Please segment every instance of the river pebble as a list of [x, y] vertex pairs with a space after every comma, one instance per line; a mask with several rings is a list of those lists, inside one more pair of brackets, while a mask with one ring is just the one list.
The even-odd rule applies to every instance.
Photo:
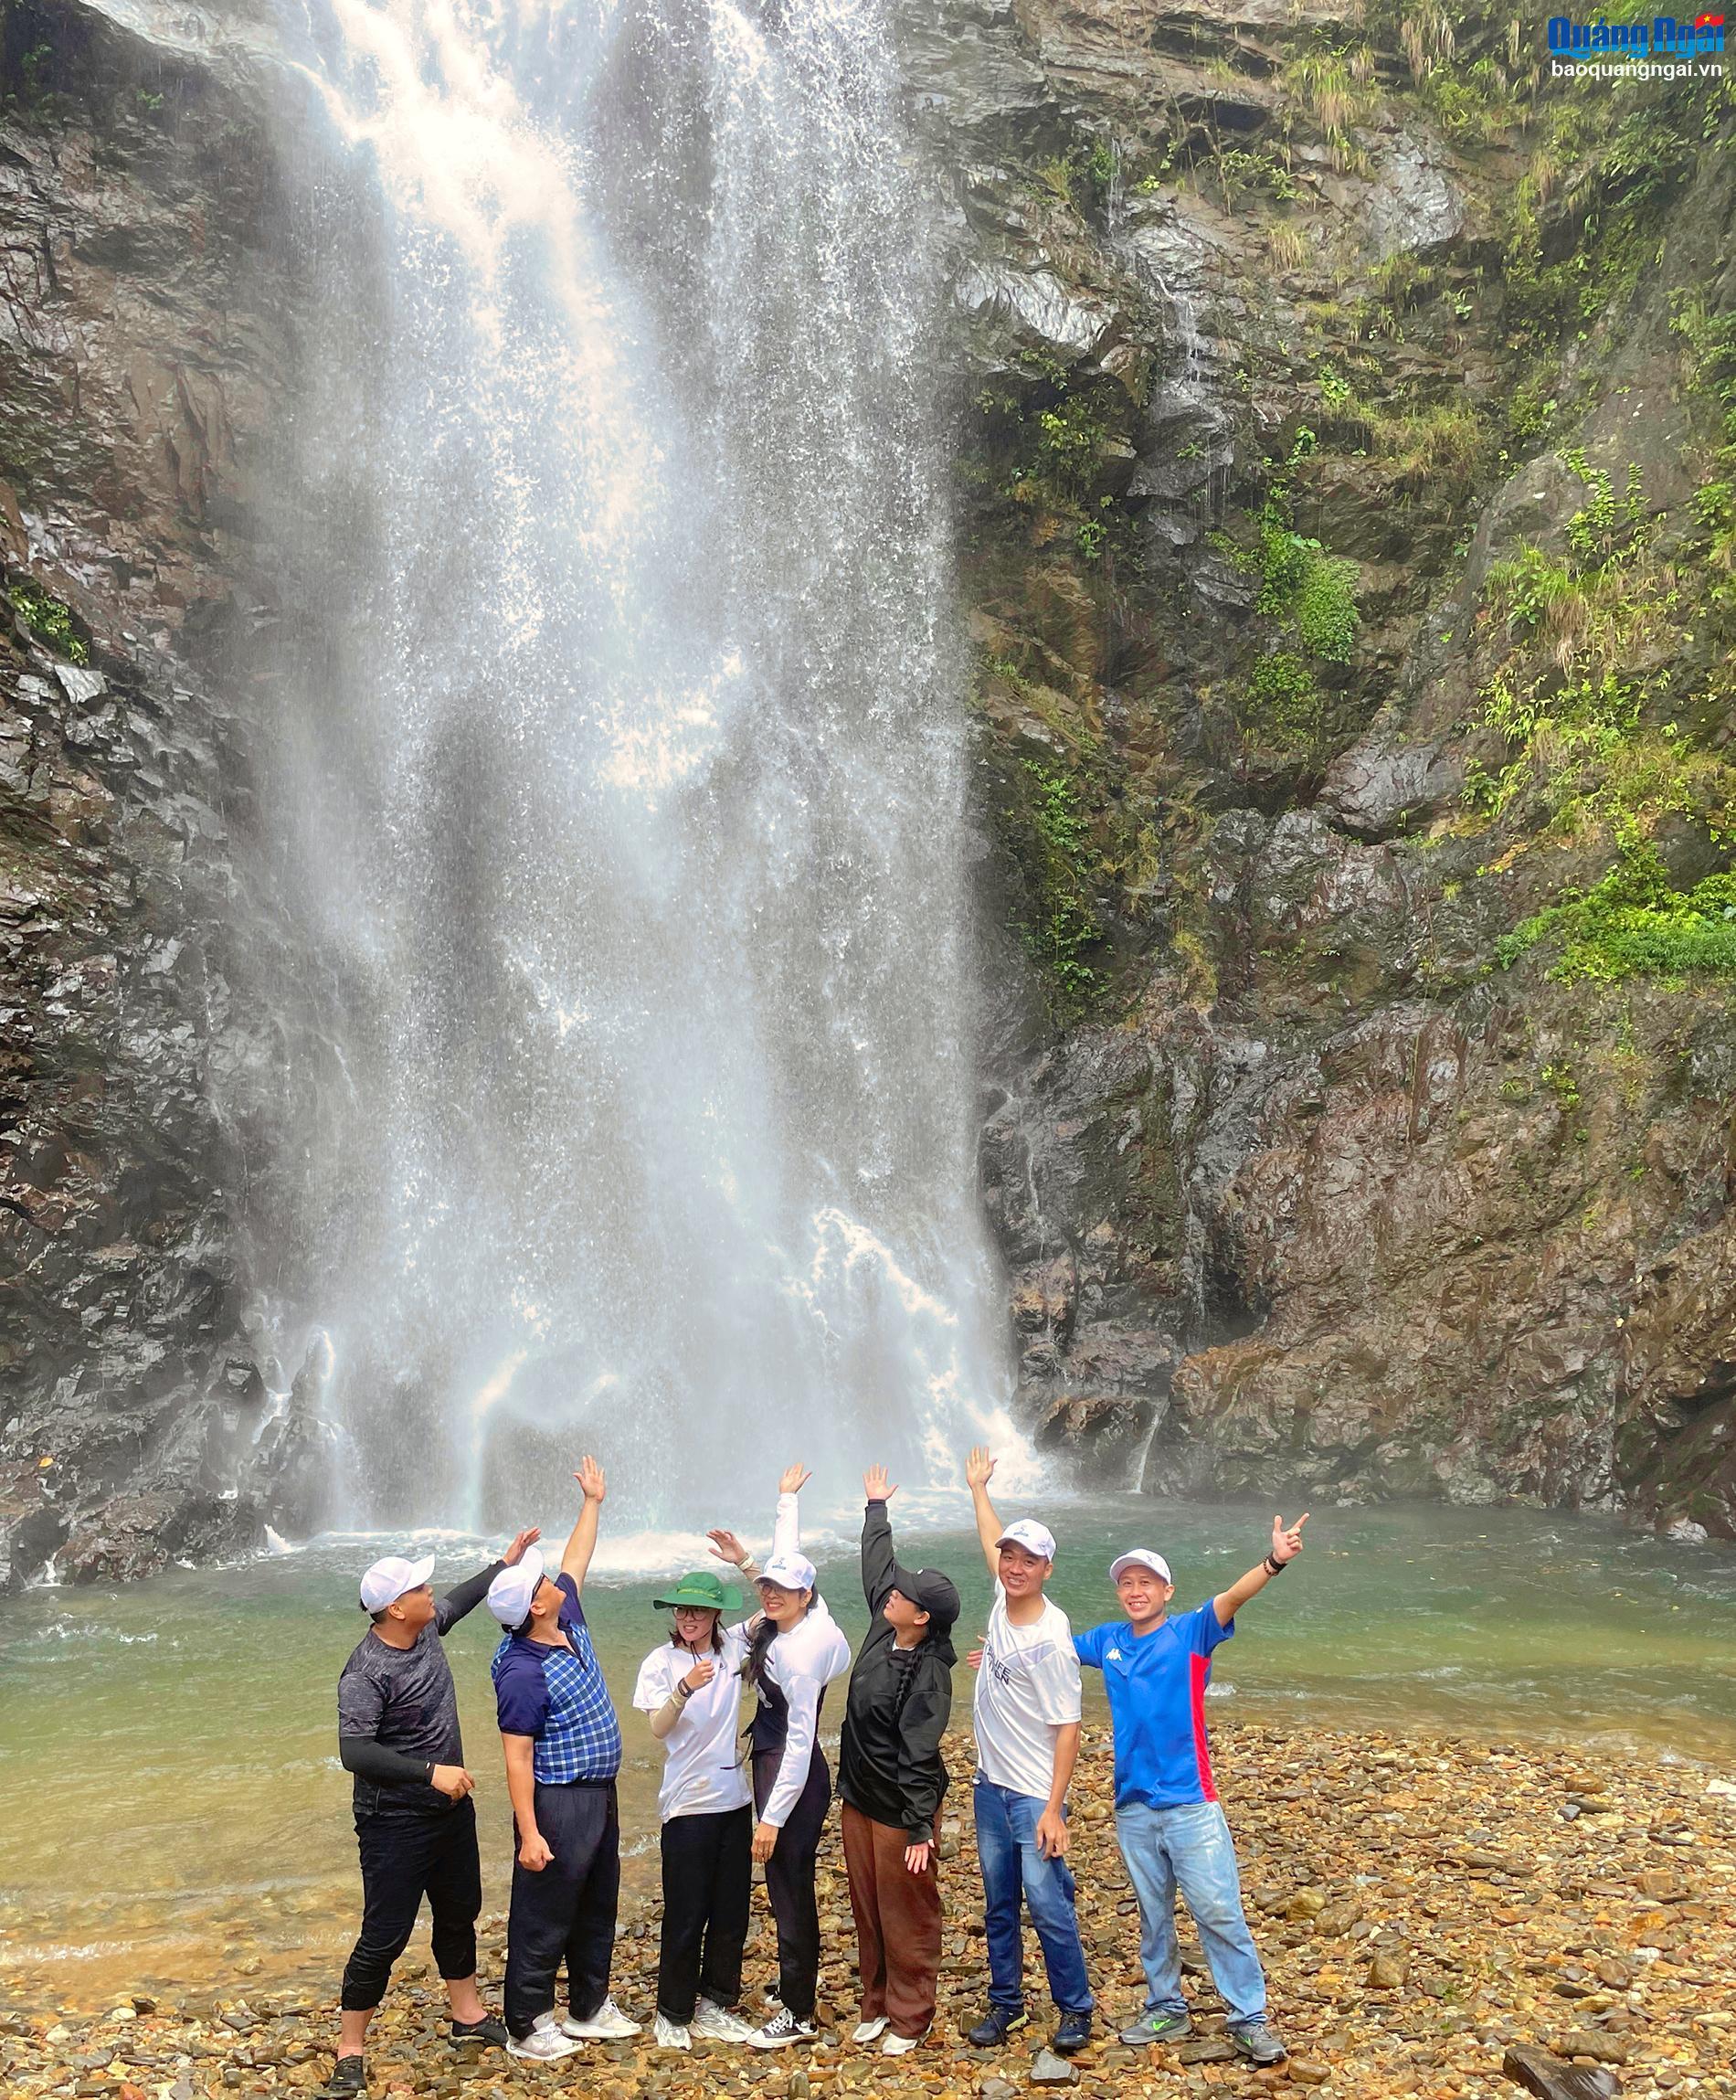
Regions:
[[[1184, 1922], [1182, 1947], [1195, 2033], [1173, 2048], [1127, 2052], [1115, 2035], [1142, 2004], [1136, 1914], [1114, 1842], [1108, 1744], [1094, 1736], [1080, 1757], [1071, 1856], [1102, 2023], [1095, 2044], [1071, 2061], [1084, 2100], [1319, 2094], [1328, 2100], [1511, 2100], [1520, 2087], [1503, 2063], [1558, 2066], [1563, 2094], [1731, 2095], [1736, 1966], [1736, 1793], [1703, 1766], [1645, 1753], [1229, 1723], [1215, 1730], [1217, 1776], [1242, 1859], [1245, 1903], [1267, 1968], [1273, 2019], [1294, 2052], [1287, 2064], [1259, 2072], [1233, 2054], [1197, 1942]], [[962, 1738], [950, 1747], [958, 1784], [945, 1824], [947, 1925], [939, 2012], [927, 2045], [894, 2061], [848, 2043], [857, 2016], [851, 1925], [834, 1817], [822, 1860], [821, 2044], [789, 2059], [718, 2047], [677, 2059], [640, 2042], [598, 2049], [545, 2072], [497, 2054], [454, 2059], [423, 1937], [407, 1956], [370, 2039], [370, 2093], [395, 2100], [512, 2100], [581, 2087], [606, 2099], [709, 2100], [726, 2094], [778, 2100], [1002, 2100], [1031, 2090], [1053, 2018], [1037, 1999], [1021, 2044], [986, 2059], [961, 2040], [985, 2006], [983, 1935], [964, 1780], [970, 1755]], [[174, 1989], [179, 2003], [142, 1993], [90, 2012], [58, 2004], [0, 2004], [0, 2090], [11, 2100], [203, 2100], [318, 2093], [330, 2072], [335, 2000], [248, 1984], [245, 1948], [220, 1972]], [[656, 1967], [656, 1904], [625, 1899], [613, 1980], [616, 2000], [650, 2028]], [[758, 1891], [748, 1966], [750, 2014], [764, 2017], [774, 1940]], [[497, 2005], [505, 1920], [493, 1914], [480, 1925], [484, 1995]], [[1028, 1975], [1042, 1977], [1033, 1939]]]

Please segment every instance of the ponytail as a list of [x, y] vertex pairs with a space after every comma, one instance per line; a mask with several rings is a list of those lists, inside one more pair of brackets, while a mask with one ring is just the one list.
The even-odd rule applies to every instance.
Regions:
[[766, 1659], [772, 1642], [778, 1635], [778, 1628], [769, 1617], [763, 1616], [754, 1633], [741, 1669], [741, 1677], [752, 1682], [757, 1692], [763, 1692], [765, 1685]]

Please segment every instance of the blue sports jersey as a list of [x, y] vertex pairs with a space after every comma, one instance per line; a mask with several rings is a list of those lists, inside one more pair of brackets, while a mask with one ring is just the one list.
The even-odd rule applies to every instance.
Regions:
[[1221, 1628], [1210, 1601], [1192, 1612], [1166, 1618], [1141, 1639], [1126, 1621], [1103, 1625], [1074, 1637], [1080, 1663], [1102, 1670], [1113, 1723], [1116, 1806], [1141, 1803], [1157, 1809], [1216, 1800], [1202, 1709], [1212, 1649], [1233, 1634], [1233, 1624]]

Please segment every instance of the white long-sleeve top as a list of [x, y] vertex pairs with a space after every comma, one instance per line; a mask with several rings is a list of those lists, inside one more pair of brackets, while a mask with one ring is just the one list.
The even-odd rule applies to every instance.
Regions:
[[[766, 1654], [766, 1672], [781, 1692], [789, 1709], [786, 1743], [778, 1775], [759, 1819], [781, 1830], [806, 1785], [817, 1736], [819, 1702], [826, 1685], [850, 1669], [852, 1658], [848, 1640], [818, 1595], [799, 1624], [776, 1636]], [[800, 1551], [798, 1496], [785, 1493], [778, 1499], [773, 1542], [773, 1555]]]

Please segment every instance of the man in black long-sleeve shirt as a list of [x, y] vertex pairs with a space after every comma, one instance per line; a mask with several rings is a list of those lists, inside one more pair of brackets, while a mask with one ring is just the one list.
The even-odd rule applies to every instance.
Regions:
[[941, 1906], [935, 1867], [937, 1823], [947, 1780], [940, 1746], [950, 1712], [954, 1649], [949, 1637], [960, 1607], [955, 1585], [938, 1571], [905, 1569], [895, 1559], [885, 1502], [896, 1490], [878, 1466], [864, 1477], [867, 1501], [861, 1546], [863, 1584], [873, 1619], [851, 1675], [839, 1755], [843, 1845], [859, 1947], [863, 2017], [853, 2038], [863, 2046], [884, 2034], [882, 2050], [895, 2056], [916, 2047], [933, 2020], [941, 1936]]
[[338, 1686], [339, 1757], [354, 1778], [354, 1804], [364, 1887], [364, 1923], [342, 1979], [340, 2042], [330, 2090], [354, 2095], [365, 2090], [364, 2048], [369, 2020], [383, 1998], [393, 1964], [408, 1944], [424, 1894], [432, 1913], [432, 1949], [450, 2000], [455, 2044], [505, 2046], [505, 2029], [488, 2016], [477, 1992], [475, 1925], [482, 1898], [471, 1777], [464, 1766], [455, 1686], [440, 1643], [443, 1636], [482, 1600], [502, 1567], [515, 1564], [540, 1534], [534, 1529], [519, 1533], [505, 1554], [437, 1601], [429, 1582], [434, 1562], [387, 1557], [368, 1569], [360, 1585], [360, 1602], [374, 1622], [345, 1664]]

